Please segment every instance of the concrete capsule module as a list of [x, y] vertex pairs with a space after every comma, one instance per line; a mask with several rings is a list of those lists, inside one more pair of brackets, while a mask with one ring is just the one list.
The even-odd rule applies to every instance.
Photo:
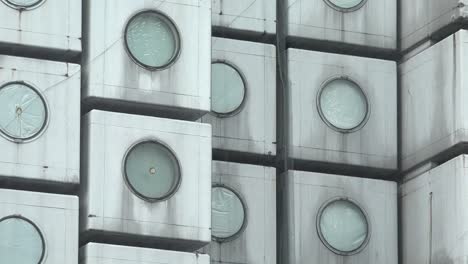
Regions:
[[166, 119], [93, 110], [83, 118], [82, 185], [80, 195], [81, 210], [80, 230], [82, 243], [93, 241], [102, 236], [127, 243], [141, 243], [162, 248], [181, 250], [195, 250], [210, 242], [211, 238], [210, 225], [211, 169], [211, 130], [209, 125], [184, 121]]
[[276, 90], [270, 88], [275, 86], [276, 80], [276, 55], [274, 46], [250, 42], [233, 40], [222, 38], [212, 38], [212, 58], [211, 113], [204, 116], [200, 121], [213, 125], [213, 148], [218, 150], [235, 151], [242, 155], [249, 154], [272, 155], [276, 154], [276, 107]]
[[23, 191], [0, 189], [0, 235], [3, 239], [0, 243], [0, 250], [2, 262], [11, 263], [39, 263], [56, 264], [63, 263], [78, 264], [78, 197], [74, 196], [51, 194]]
[[79, 160], [80, 156], [80, 66], [75, 64], [0, 55], [0, 180], [19, 183], [26, 185], [49, 185], [57, 191], [63, 188], [75, 188], [80, 182]]
[[9, 53], [24, 54], [35, 57], [49, 57], [55, 60], [77, 60], [82, 50], [82, 3], [78, 0], [0, 0], [0, 12], [2, 16], [0, 23], [0, 47]]
[[117, 110], [131, 113], [153, 115], [182, 119], [195, 120], [205, 113], [210, 111], [210, 69], [210, 2], [205, 0], [188, 1], [190, 0], [161, 1], [156, 5], [150, 1], [119, 1], [117, 5], [114, 0], [98, 1], [84, 0], [85, 31], [83, 61], [86, 66], [83, 71], [83, 102], [87, 108], [99, 108], [107, 110]]

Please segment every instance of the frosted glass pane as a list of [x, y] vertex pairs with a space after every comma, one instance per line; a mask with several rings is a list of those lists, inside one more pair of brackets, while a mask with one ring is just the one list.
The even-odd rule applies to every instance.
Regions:
[[320, 106], [323, 117], [333, 126], [344, 130], [350, 130], [359, 126], [365, 119], [367, 115], [367, 101], [365, 96], [361, 89], [353, 82], [343, 79], [337, 79], [328, 83], [327, 85], [322, 91], [320, 95]]
[[42, 239], [38, 231], [31, 223], [19, 218], [8, 218], [0, 222], [0, 255], [1, 263], [10, 263], [33, 264], [38, 264], [41, 259], [44, 248], [43, 247]]
[[335, 249], [342, 252], [351, 252], [360, 248], [366, 240], [368, 233], [367, 221], [365, 216], [359, 207], [353, 203], [343, 200], [336, 200], [325, 207], [320, 218], [320, 230], [323, 237], [328, 244]]
[[35, 90], [23, 84], [17, 83], [13, 83], [7, 85], [0, 89], [0, 131], [10, 137], [17, 139], [26, 139], [31, 138], [38, 134], [44, 128], [46, 121], [46, 107], [42, 98]]
[[226, 64], [222, 63], [212, 63], [212, 111], [216, 113], [227, 114], [232, 112], [239, 108], [243, 101], [245, 94], [245, 88], [243, 80], [237, 70], [230, 66]]
[[145, 12], [137, 15], [130, 21], [126, 31], [126, 39], [129, 50], [133, 57], [142, 64], [146, 66], [158, 68], [163, 67], [171, 63], [176, 56], [178, 51], [178, 40], [175, 32], [175, 28], [169, 20], [158, 13], [152, 12]]
[[216, 238], [221, 238], [223, 239], [228, 238], [238, 233], [241, 229], [243, 225], [245, 219], [245, 215], [244, 208], [240, 199], [235, 193], [230, 190], [226, 188], [220, 187], [213, 187], [212, 190], [212, 235]]
[[346, 9], [352, 8], [358, 6], [362, 2], [365, 0], [327, 0], [329, 1], [334, 5], [341, 8]]
[[135, 146], [128, 154], [126, 159], [125, 170], [128, 182], [137, 193], [145, 198], [152, 199], [162, 199], [174, 192], [180, 179], [180, 175], [179, 166], [176, 157], [164, 146], [155, 142], [145, 142]]
[[41, 2], [43, 0], [8, 0], [6, 1], [14, 5], [22, 7], [28, 7], [33, 6]]

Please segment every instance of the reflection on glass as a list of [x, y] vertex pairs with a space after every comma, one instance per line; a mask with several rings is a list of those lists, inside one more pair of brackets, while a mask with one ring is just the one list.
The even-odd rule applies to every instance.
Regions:
[[244, 82], [241, 76], [238, 71], [231, 66], [227, 64], [223, 63], [212, 63], [212, 88], [211, 92], [212, 100], [211, 106], [213, 112], [220, 114], [228, 114], [233, 112], [237, 110], [241, 105], [244, 99], [245, 95], [245, 87]]
[[146, 199], [159, 200], [166, 198], [176, 191], [178, 185], [180, 180], [180, 171], [178, 161], [172, 152], [165, 146], [156, 142], [150, 141], [138, 144], [129, 151], [125, 161], [125, 172], [127, 180], [132, 189], [141, 196]]
[[368, 226], [366, 217], [359, 207], [350, 201], [342, 200], [335, 200], [327, 205], [320, 216], [320, 231], [324, 241], [333, 248], [341, 252], [347, 253], [352, 252], [360, 248], [366, 240], [368, 233]]
[[358, 85], [353, 82], [346, 79], [336, 79], [329, 82], [322, 90], [320, 94], [320, 109], [323, 116], [331, 125], [339, 129], [346, 130], [351, 130], [361, 125], [367, 116], [368, 109], [366, 97]]
[[340, 8], [347, 9], [353, 8], [360, 5], [364, 0], [327, 0], [329, 1], [334, 5]]
[[127, 47], [129, 51], [136, 60], [143, 65], [154, 68], [163, 68], [170, 64], [177, 57], [178, 49], [178, 35], [175, 27], [169, 19], [158, 13], [149, 11], [146, 11], [138, 14], [130, 20], [126, 30], [126, 36]]
[[213, 237], [220, 239], [226, 239], [231, 237], [235, 235], [242, 229], [244, 222], [245, 218], [245, 214], [243, 205], [239, 197], [232, 191], [226, 188], [222, 187], [212, 187], [212, 233]]
[[10, 138], [25, 140], [34, 137], [40, 133], [46, 124], [46, 107], [43, 99], [33, 88], [21, 83], [11, 83], [0, 88], [0, 131]]
[[13, 217], [5, 219], [0, 222], [0, 255], [1, 263], [38, 264], [41, 260], [44, 249], [43, 240], [38, 230], [29, 222], [20, 218]]

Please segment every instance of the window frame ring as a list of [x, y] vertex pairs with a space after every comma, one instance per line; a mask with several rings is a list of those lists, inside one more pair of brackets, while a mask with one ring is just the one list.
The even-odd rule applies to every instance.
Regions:
[[[171, 68], [179, 59], [181, 55], [183, 47], [183, 42], [182, 35], [178, 26], [173, 18], [167, 14], [158, 9], [149, 8], [145, 8], [131, 14], [125, 23], [122, 34], [123, 38], [123, 42], [124, 48], [127, 54], [134, 63], [140, 67], [152, 72], [162, 71]], [[157, 15], [167, 22], [169, 22], [166, 24], [170, 27], [174, 37], [176, 38], [176, 52], [172, 56], [168, 63], [167, 63], [162, 66], [151, 66], [143, 63], [139, 60], [136, 57], [130, 50], [127, 39], [127, 33], [131, 22], [140, 15], [144, 14], [146, 13], [153, 13]]]
[[[239, 114], [244, 108], [248, 99], [248, 91], [249, 89], [247, 79], [245, 75], [240, 69], [237, 65], [230, 61], [225, 59], [215, 59], [211, 61], [211, 66], [214, 64], [223, 64], [235, 70], [240, 77], [242, 81], [244, 90], [244, 95], [242, 100], [238, 107], [232, 111], [225, 113], [221, 113], [217, 112], [212, 109], [211, 110], [212, 115], [213, 115], [218, 118], [227, 118], [235, 116]], [[210, 94], [212, 94], [212, 86], [213, 88], [212, 82], [210, 82]]]
[[38, 233], [41, 240], [42, 246], [42, 253], [37, 264], [40, 264], [44, 262], [46, 255], [46, 250], [47, 250], [45, 238], [38, 225], [31, 220], [19, 214], [12, 214], [14, 215], [10, 215], [0, 218], [0, 223], [6, 220], [11, 219], [19, 219], [26, 222], [32, 226], [36, 231]]
[[13, 9], [20, 11], [29, 11], [38, 8], [44, 4], [47, 0], [40, 0], [34, 4], [26, 6], [23, 6], [12, 3], [10, 0], [1, 0], [5, 5]]
[[48, 128], [51, 117], [51, 112], [48, 101], [44, 95], [41, 90], [39, 90], [36, 86], [29, 82], [24, 80], [15, 80], [13, 81], [7, 81], [0, 84], [0, 92], [4, 88], [10, 85], [18, 84], [23, 85], [34, 91], [38, 95], [42, 102], [44, 106], [45, 110], [45, 119], [44, 123], [39, 131], [32, 136], [24, 139], [14, 137], [5, 132], [0, 127], [0, 136], [12, 142], [19, 144], [29, 143], [36, 140], [40, 138]]
[[[355, 255], [363, 251], [368, 245], [372, 235], [372, 229], [369, 216], [364, 207], [353, 199], [346, 196], [337, 196], [326, 201], [321, 205], [316, 215], [316, 230], [320, 240], [324, 246], [332, 252], [337, 255], [344, 256], [350, 256]], [[359, 209], [363, 215], [366, 221], [367, 232], [366, 237], [359, 247], [351, 251], [346, 252], [335, 248], [330, 244], [328, 242], [323, 235], [320, 225], [321, 223], [321, 218], [324, 211], [328, 206], [337, 201], [345, 201], [351, 203]]]
[[[336, 75], [329, 78], [322, 83], [316, 95], [316, 107], [320, 117], [325, 124], [330, 128], [335, 131], [344, 134], [348, 134], [356, 132], [362, 129], [366, 125], [370, 118], [371, 114], [371, 104], [368, 95], [359, 82], [355, 81], [354, 79], [347, 75]], [[350, 82], [357, 86], [364, 97], [366, 104], [366, 112], [365, 116], [361, 122], [357, 125], [352, 128], [348, 129], [344, 129], [336, 126], [329, 121], [326, 117], [322, 110], [321, 99], [322, 94], [325, 89], [331, 83], [337, 80], [345, 80]]]
[[244, 217], [242, 225], [237, 232], [230, 236], [225, 238], [217, 237], [216, 236], [212, 234], [211, 236], [211, 240], [220, 244], [233, 241], [240, 237], [245, 230], [248, 224], [248, 208], [243, 196], [237, 191], [233, 188], [223, 183], [213, 183], [211, 189], [218, 188], [223, 188], [228, 190], [232, 192], [240, 201], [243, 208], [244, 213]]
[[337, 5], [331, 2], [331, 0], [323, 0], [328, 6], [337, 11], [344, 13], [348, 13], [356, 11], [360, 9], [366, 4], [368, 0], [363, 0], [358, 4], [352, 7], [348, 8], [344, 8]]
[[[178, 191], [182, 183], [183, 177], [183, 172], [182, 168], [181, 163], [175, 152], [169, 145], [158, 139], [154, 137], [148, 137], [136, 141], [131, 144], [127, 149], [124, 154], [121, 167], [121, 171], [125, 184], [132, 193], [137, 197], [142, 200], [146, 202], [153, 203], [163, 202], [168, 200], [174, 196]], [[173, 155], [177, 166], [178, 172], [178, 177], [176, 183], [167, 194], [159, 198], [151, 198], [145, 196], [135, 189], [128, 179], [128, 176], [126, 172], [126, 165], [129, 155], [135, 147], [136, 147], [145, 143], [151, 143], [160, 145]]]

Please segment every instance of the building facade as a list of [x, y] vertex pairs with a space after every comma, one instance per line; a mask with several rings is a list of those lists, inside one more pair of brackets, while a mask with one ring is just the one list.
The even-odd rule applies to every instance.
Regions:
[[131, 0], [0, 0], [0, 119], [0, 263], [31, 264], [146, 264], [150, 263], [185, 264], [304, 264], [308, 263], [451, 264], [466, 263], [465, 183], [468, 130], [468, 88], [464, 78], [468, 32], [466, 1], [412, 0]]

